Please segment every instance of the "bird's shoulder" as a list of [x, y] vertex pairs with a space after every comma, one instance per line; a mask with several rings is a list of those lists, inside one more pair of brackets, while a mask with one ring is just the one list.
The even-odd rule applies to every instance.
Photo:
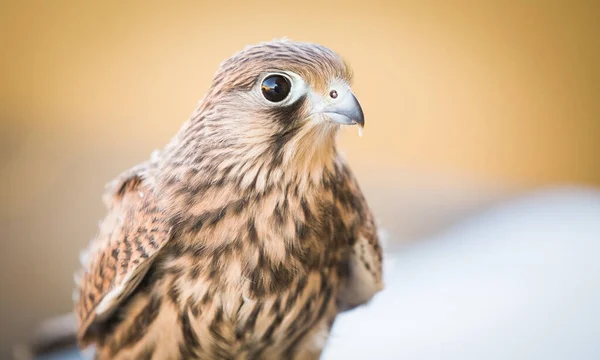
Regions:
[[148, 270], [159, 250], [163, 248], [170, 238], [171, 230], [168, 222], [159, 206], [153, 183], [155, 166], [151, 161], [139, 165], [123, 173], [108, 185], [103, 199], [107, 207], [107, 213], [100, 225], [98, 232], [82, 256], [82, 266], [76, 282], [75, 310], [79, 321], [78, 338], [85, 346], [88, 330], [95, 324], [103, 321], [109, 317], [117, 306], [135, 289]]

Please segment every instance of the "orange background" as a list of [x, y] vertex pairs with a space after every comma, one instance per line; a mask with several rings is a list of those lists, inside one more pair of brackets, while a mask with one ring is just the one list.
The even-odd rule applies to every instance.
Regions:
[[15, 341], [22, 340], [40, 319], [70, 310], [73, 272], [77, 266], [78, 251], [86, 245], [104, 211], [100, 199], [103, 185], [122, 170], [147, 158], [153, 149], [162, 147], [175, 133], [205, 92], [219, 63], [245, 45], [284, 36], [297, 40], [322, 43], [340, 53], [355, 69], [354, 89], [366, 114], [366, 132], [360, 139], [354, 129], [343, 132], [340, 143], [374, 208], [396, 242], [413, 240], [452, 222], [481, 205], [517, 191], [557, 184], [600, 186], [600, 2], [534, 1], [522, 2], [462, 1], [274, 2], [270, 1], [222, 2], [180, 1], [175, 3], [98, 1], [72, 2], [1, 1], [0, 6], [0, 190], [3, 252], [0, 256], [0, 358]]

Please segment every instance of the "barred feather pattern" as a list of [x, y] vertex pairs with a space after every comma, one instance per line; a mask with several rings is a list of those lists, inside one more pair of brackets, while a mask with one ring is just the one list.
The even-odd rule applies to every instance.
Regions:
[[[136, 172], [111, 185], [119, 187], [108, 192], [114, 197], [108, 203], [109, 213], [101, 224], [99, 233], [91, 244], [85, 257], [90, 259], [78, 284], [79, 297], [76, 303], [76, 311], [81, 324], [80, 328], [85, 329], [96, 320], [98, 313], [110, 313], [111, 308], [118, 305], [119, 300], [128, 295], [129, 291], [139, 282], [144, 275], [151, 258], [169, 239], [169, 227], [163, 220], [152, 190], [142, 184], [143, 172], [137, 167]], [[111, 290], [124, 288], [116, 294], [117, 299], [107, 298]], [[107, 311], [101, 311], [101, 306], [108, 307]], [[79, 337], [84, 341], [83, 331]]]
[[80, 323], [81, 345], [94, 344], [100, 359], [152, 358], [157, 359], [279, 359], [284, 358], [313, 359], [319, 357], [336, 315], [340, 312], [366, 302], [381, 289], [381, 252], [373, 216], [352, 173], [335, 148], [335, 138], [339, 124], [310, 121], [310, 104], [304, 97], [285, 107], [267, 107], [252, 96], [252, 85], [264, 71], [283, 70], [299, 73], [312, 88], [326, 91], [327, 79], [351, 80], [350, 70], [337, 54], [319, 45], [275, 40], [247, 48], [222, 64], [207, 94], [191, 117], [168, 145], [150, 161], [127, 172], [112, 184], [105, 199], [109, 212], [90, 250], [78, 291], [79, 301], [76, 307]]

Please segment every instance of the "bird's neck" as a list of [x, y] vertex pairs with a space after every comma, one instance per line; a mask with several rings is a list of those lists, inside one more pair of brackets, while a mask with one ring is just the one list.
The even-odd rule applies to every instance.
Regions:
[[334, 172], [338, 154], [335, 145], [336, 135], [334, 131], [324, 132], [317, 129], [307, 129], [288, 141], [279, 148], [272, 148], [273, 144], [267, 142], [257, 143], [253, 146], [241, 149], [234, 146], [219, 148], [203, 146], [188, 147], [183, 154], [187, 161], [178, 161], [176, 156], [161, 165], [161, 172], [171, 185], [169, 189], [162, 189], [173, 196], [186, 193], [190, 199], [196, 196], [202, 196], [202, 189], [216, 187], [225, 187], [234, 194], [267, 193], [275, 189], [291, 188], [303, 193], [313, 193], [319, 189], [330, 175]]

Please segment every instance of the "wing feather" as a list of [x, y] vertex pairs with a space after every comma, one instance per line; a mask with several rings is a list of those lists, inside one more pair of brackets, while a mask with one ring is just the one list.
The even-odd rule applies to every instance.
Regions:
[[107, 318], [126, 297], [133, 292], [148, 270], [155, 256], [170, 238], [170, 230], [158, 206], [152, 187], [147, 179], [150, 164], [143, 164], [124, 173], [109, 185], [104, 200], [108, 208], [108, 213], [100, 225], [100, 229], [88, 248], [86, 256], [82, 256], [84, 264], [76, 289], [76, 313], [79, 321], [78, 338], [82, 345], [86, 345], [86, 336], [90, 326]]
[[349, 273], [345, 285], [338, 295], [338, 301], [343, 311], [369, 302], [384, 286], [382, 279], [382, 250], [373, 214], [366, 201], [356, 179], [348, 167], [344, 165], [345, 182], [343, 187], [354, 199], [354, 209], [359, 220], [359, 225], [353, 235], [356, 240], [352, 246], [349, 259]]

